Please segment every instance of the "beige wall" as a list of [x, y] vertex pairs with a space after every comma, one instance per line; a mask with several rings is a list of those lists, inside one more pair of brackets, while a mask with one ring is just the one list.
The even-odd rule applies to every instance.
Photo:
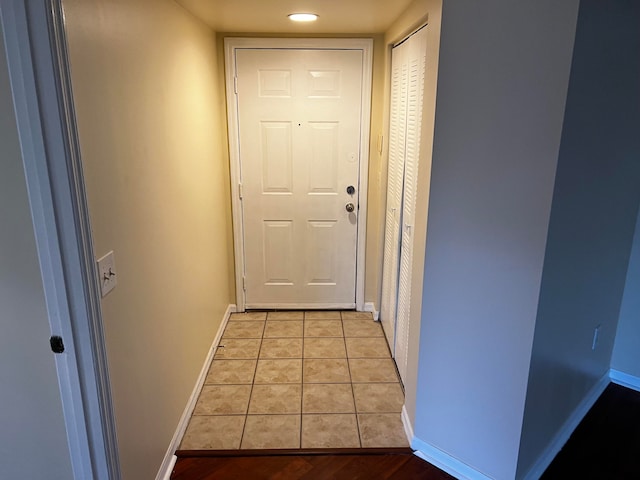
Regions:
[[215, 33], [172, 1], [142, 0], [64, 0], [73, 86], [95, 251], [98, 257], [114, 249], [118, 276], [118, 287], [102, 300], [106, 339], [123, 479], [154, 479], [228, 304], [233, 301], [232, 253], [228, 162], [225, 147], [224, 99], [220, 94]]
[[[386, 43], [383, 35], [376, 35], [374, 40], [372, 99], [370, 141], [369, 181], [366, 255], [365, 276], [365, 302], [372, 302], [378, 312], [380, 308], [382, 262], [384, 243], [384, 228], [386, 204], [386, 159], [384, 154], [387, 146], [387, 127], [384, 117], [388, 98], [384, 91], [387, 74], [385, 67]], [[379, 135], [383, 135], [382, 152], [378, 152], [378, 139]]]
[[[426, 244], [428, 204], [431, 178], [431, 166], [435, 117], [435, 107], [442, 8], [442, 0], [415, 0], [400, 17], [396, 20], [385, 34], [384, 61], [384, 108], [383, 119], [384, 131], [388, 133], [389, 123], [389, 108], [392, 46], [417, 29], [427, 23], [427, 62], [425, 83], [420, 156], [418, 170], [418, 188], [415, 227], [409, 332], [409, 342], [407, 373], [405, 380], [405, 403], [410, 422], [415, 422], [417, 378], [422, 300], [424, 257]], [[386, 184], [388, 160], [388, 148], [385, 152], [380, 171], [383, 180], [381, 185], [379, 231], [377, 236], [379, 246], [376, 278], [381, 280], [384, 242], [384, 220], [386, 200]], [[382, 281], [378, 281], [376, 298], [380, 298]]]

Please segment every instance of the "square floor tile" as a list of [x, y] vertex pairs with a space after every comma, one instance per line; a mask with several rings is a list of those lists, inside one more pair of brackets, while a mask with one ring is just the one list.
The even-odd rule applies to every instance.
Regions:
[[302, 382], [302, 359], [267, 359], [258, 361], [254, 384], [275, 384], [298, 383]]
[[341, 311], [306, 311], [305, 314], [305, 320], [337, 320], [341, 319]]
[[391, 357], [389, 349], [385, 338], [381, 337], [375, 338], [347, 338], [345, 339], [347, 351], [347, 356], [350, 358], [389, 358]]
[[306, 384], [303, 386], [302, 409], [302, 413], [355, 413], [352, 386], [351, 384]]
[[292, 414], [301, 412], [301, 406], [302, 384], [277, 384], [275, 385], [254, 385], [250, 400], [248, 414]]
[[267, 312], [262, 312], [248, 311], [250, 312], [238, 313], [232, 313], [230, 316], [230, 321], [247, 321], [266, 320]]
[[371, 312], [366, 312], [346, 311], [342, 311], [341, 314], [343, 320], [369, 320], [373, 321], [373, 316]]
[[399, 381], [393, 360], [389, 359], [348, 359], [353, 384], [354, 383], [386, 383]]
[[267, 316], [267, 320], [304, 320], [304, 312], [300, 311], [282, 311], [280, 312], [269, 312]]
[[300, 439], [301, 419], [301, 415], [249, 415], [247, 417], [241, 445], [241, 449], [294, 449], [300, 447]]
[[345, 342], [343, 338], [305, 338], [304, 343], [304, 358], [346, 358]]
[[353, 389], [357, 412], [360, 413], [400, 413], [404, 402], [404, 395], [401, 387], [399, 383], [372, 383], [368, 384], [353, 384]]
[[211, 365], [209, 371], [205, 380], [205, 384], [252, 384], [256, 367], [256, 360], [250, 360], [244, 359], [242, 360], [214, 360]]
[[303, 359], [303, 383], [350, 383], [349, 369], [346, 359]]
[[246, 417], [243, 415], [235, 415], [233, 416], [193, 416], [190, 421], [179, 448], [182, 450], [200, 450], [239, 449]]
[[384, 333], [379, 322], [376, 322], [372, 320], [345, 320], [343, 323], [344, 337], [384, 337]]
[[260, 351], [260, 358], [302, 358], [302, 338], [286, 338], [282, 339], [278, 338], [279, 339], [263, 339]]
[[299, 337], [303, 336], [303, 320], [284, 320], [282, 321], [268, 321], [266, 327], [264, 334], [264, 338], [276, 338]]
[[360, 446], [356, 416], [352, 414], [334, 414], [330, 415], [302, 415], [302, 433], [301, 448], [359, 448]]
[[305, 337], [343, 337], [342, 322], [338, 320], [316, 320], [306, 321], [305, 319], [304, 326], [304, 333]]
[[249, 385], [204, 385], [196, 404], [194, 411], [194, 415], [227, 415], [246, 414], [252, 387]]
[[261, 339], [223, 339], [216, 350], [215, 357], [217, 359], [253, 359], [257, 358], [261, 343]]
[[265, 324], [265, 321], [238, 321], [234, 322], [228, 322], [223, 334], [223, 339], [232, 338], [262, 338]]
[[409, 445], [402, 422], [400, 414], [358, 414], [358, 422], [359, 426], [361, 443], [363, 448], [383, 448], [408, 447]]

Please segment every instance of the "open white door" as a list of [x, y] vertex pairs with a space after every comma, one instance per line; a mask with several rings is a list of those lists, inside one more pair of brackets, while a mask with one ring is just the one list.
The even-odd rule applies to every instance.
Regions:
[[[0, 453], [3, 478], [118, 479], [120, 472], [100, 309], [98, 288], [80, 161], [68, 68], [62, 6], [56, 1], [28, 2], [0, 0], [0, 34], [4, 39], [4, 49], [0, 44], [0, 69], [8, 67], [0, 86], [0, 95], [13, 100], [13, 107], [5, 103], [0, 110], [6, 113], [2, 144], [9, 163], [2, 165], [3, 182], [12, 182], [9, 188], [2, 187], [2, 204], [11, 205], [0, 243], [12, 256], [0, 265], [3, 277], [12, 278], [0, 298], [8, 323], [3, 333], [12, 344], [2, 345], [3, 358], [18, 367], [12, 370], [8, 364], [1, 373], [3, 398], [11, 401], [0, 405], [13, 418], [6, 425], [2, 419], [1, 439], [11, 448]], [[54, 354], [46, 343], [50, 334], [63, 338], [64, 352]], [[15, 161], [22, 161], [23, 170], [19, 176], [11, 159], [13, 150]], [[32, 225], [26, 222], [26, 206], [30, 210]], [[4, 372], [10, 372], [13, 379], [5, 382]], [[7, 92], [7, 72], [12, 92]], [[28, 206], [22, 193], [28, 193]]]

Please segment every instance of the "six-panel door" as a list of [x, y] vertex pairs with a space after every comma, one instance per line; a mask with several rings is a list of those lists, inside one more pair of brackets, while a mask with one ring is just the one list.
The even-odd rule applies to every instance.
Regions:
[[[245, 267], [246, 308], [305, 308], [338, 307], [351, 308], [355, 306], [356, 259], [358, 210], [362, 79], [363, 58], [361, 50], [239, 49], [236, 56]], [[353, 203], [354, 211], [350, 213], [346, 206]], [[356, 188], [353, 194], [348, 193], [348, 186]]]

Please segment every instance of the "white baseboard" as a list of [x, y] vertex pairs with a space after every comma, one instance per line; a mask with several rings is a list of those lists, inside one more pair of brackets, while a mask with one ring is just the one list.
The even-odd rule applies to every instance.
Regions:
[[633, 376], [617, 370], [611, 369], [609, 372], [609, 377], [613, 383], [632, 389], [636, 391], [640, 392], [640, 377]]
[[406, 409], [406, 405], [403, 405], [401, 413], [401, 417], [405, 433], [407, 438], [410, 445], [414, 437], [413, 427], [412, 426]]
[[414, 437], [411, 443], [415, 455], [442, 470], [460, 480], [493, 480], [470, 466], [441, 450], [415, 437]]
[[609, 373], [607, 373], [595, 384], [572, 413], [535, 463], [524, 477], [524, 480], [538, 480], [568, 440], [571, 435], [582, 420], [603, 392], [610, 382]]
[[365, 302], [364, 307], [364, 311], [367, 312], [371, 312], [373, 315], [374, 320], [377, 321], [379, 320], [379, 313], [380, 312], [375, 309], [375, 304], [372, 302]]
[[[165, 469], [164, 474], [161, 478], [157, 476], [157, 480], [170, 480], [171, 475], [176, 462], [177, 462], [177, 456], [173, 455], [172, 455], [170, 462], [167, 468]], [[161, 470], [158, 475], [160, 475], [162, 471], [163, 470]]]
[[478, 471], [460, 461], [439, 449], [421, 440], [414, 435], [413, 427], [411, 423], [406, 409], [406, 405], [403, 405], [401, 415], [402, 420], [405, 432], [415, 455], [460, 480], [493, 480]]
[[211, 346], [193, 390], [184, 410], [160, 468], [155, 480], [168, 480], [171, 474], [176, 461], [175, 452], [178, 448], [189, 422], [199, 395], [204, 383], [216, 350], [231, 314], [237, 311], [236, 305], [230, 304], [227, 308], [222, 321]]
[[[566, 421], [545, 450], [523, 479], [530, 480], [538, 479], [545, 471], [572, 434], [575, 429], [608, 385], [610, 373], [606, 373], [591, 389]], [[416, 455], [460, 480], [490, 480], [490, 478], [466, 464], [437, 448], [413, 436], [411, 445]], [[403, 409], [403, 422], [405, 413]]]

